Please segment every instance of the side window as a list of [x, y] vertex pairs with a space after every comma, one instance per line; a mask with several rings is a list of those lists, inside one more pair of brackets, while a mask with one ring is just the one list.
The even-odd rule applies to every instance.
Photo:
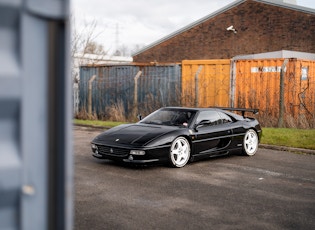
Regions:
[[233, 121], [231, 117], [224, 113], [220, 112], [218, 112], [221, 118], [223, 123], [228, 123]]
[[198, 116], [196, 121], [196, 125], [197, 124], [202, 121], [209, 121], [209, 125], [217, 125], [222, 123], [221, 117], [219, 116], [218, 112], [214, 111], [201, 111]]

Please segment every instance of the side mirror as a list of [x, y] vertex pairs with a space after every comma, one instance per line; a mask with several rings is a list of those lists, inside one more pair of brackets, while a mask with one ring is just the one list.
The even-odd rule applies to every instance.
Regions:
[[142, 120], [142, 115], [140, 114], [137, 115], [138, 120]]
[[202, 126], [209, 125], [211, 125], [211, 121], [209, 120], [203, 120], [199, 122], [200, 123], [195, 124], [194, 129], [197, 131], [198, 128]]

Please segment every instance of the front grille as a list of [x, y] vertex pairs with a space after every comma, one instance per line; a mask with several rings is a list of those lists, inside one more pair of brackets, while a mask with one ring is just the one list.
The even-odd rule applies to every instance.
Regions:
[[123, 157], [127, 156], [129, 154], [130, 150], [121, 148], [111, 147], [99, 145], [97, 145], [98, 149], [98, 153], [102, 155], [118, 156]]

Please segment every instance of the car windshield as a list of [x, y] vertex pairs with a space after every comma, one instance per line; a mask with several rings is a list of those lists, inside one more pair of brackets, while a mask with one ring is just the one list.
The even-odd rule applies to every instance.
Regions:
[[191, 110], [186, 109], [161, 109], [154, 112], [143, 119], [140, 123], [151, 124], [163, 125], [174, 126], [179, 126], [188, 127], [193, 119], [194, 116], [196, 112]]

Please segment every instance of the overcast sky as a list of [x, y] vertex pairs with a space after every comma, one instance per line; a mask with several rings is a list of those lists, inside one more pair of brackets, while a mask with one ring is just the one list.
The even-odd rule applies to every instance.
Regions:
[[[109, 0], [71, 0], [71, 6], [72, 16], [74, 16], [76, 24], [75, 28], [80, 28], [80, 25], [94, 21], [98, 24], [94, 34], [99, 34], [95, 41], [103, 46], [112, 53], [116, 50], [116, 44], [126, 46], [131, 50], [137, 45], [146, 46], [169, 34], [190, 24], [233, 2], [235, 0], [197, 0], [193, 1], [189, 0]], [[311, 8], [315, 8], [315, 0], [296, 0], [298, 5]]]

